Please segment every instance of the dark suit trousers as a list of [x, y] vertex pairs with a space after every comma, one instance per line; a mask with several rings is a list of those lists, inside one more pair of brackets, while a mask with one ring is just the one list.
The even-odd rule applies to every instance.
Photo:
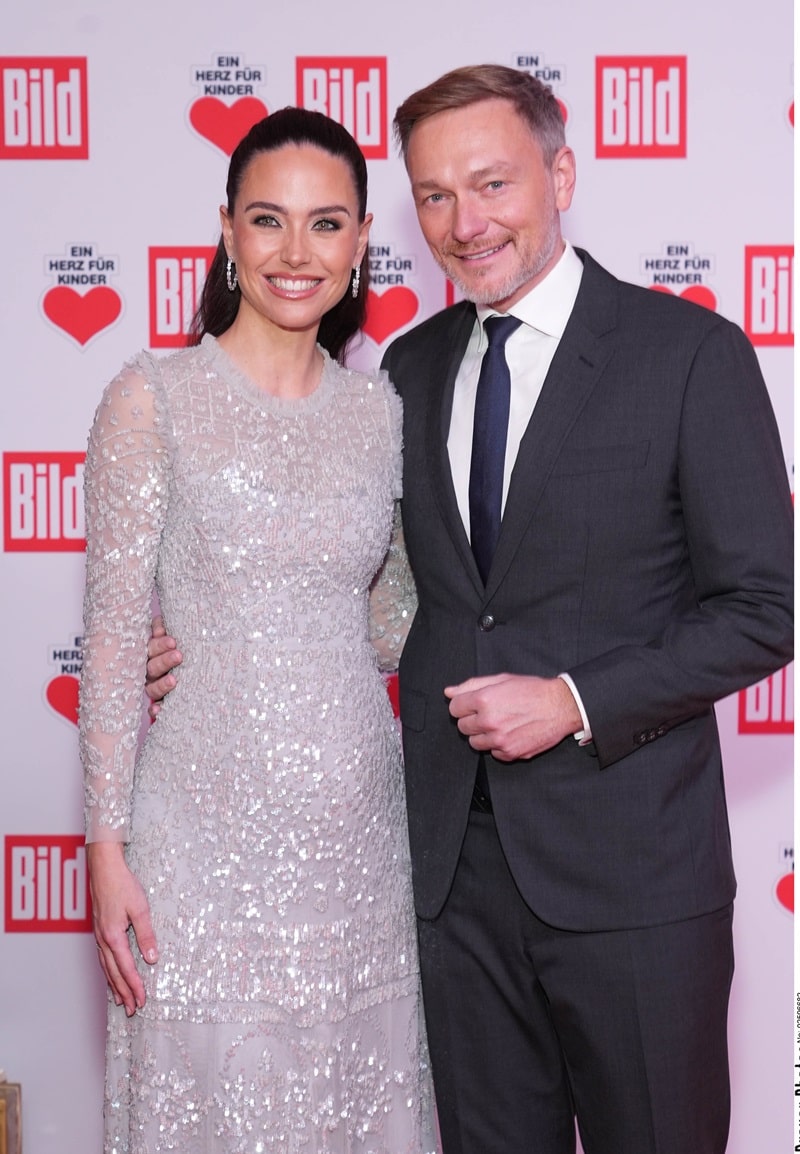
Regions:
[[731, 907], [686, 921], [635, 930], [584, 933], [556, 930], [537, 919], [522, 899], [508, 870], [492, 816], [472, 812], [455, 882], [443, 912], [434, 921], [420, 920], [420, 948], [425, 1006], [444, 1154], [573, 1154], [576, 1115], [585, 1154], [722, 1154], [727, 1142], [730, 1102], [727, 1053], [727, 1008], [733, 967]]

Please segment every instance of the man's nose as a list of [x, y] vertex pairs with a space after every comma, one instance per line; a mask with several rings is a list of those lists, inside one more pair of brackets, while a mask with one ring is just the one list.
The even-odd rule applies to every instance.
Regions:
[[457, 202], [454, 209], [453, 226], [452, 230], [454, 238], [463, 244], [480, 237], [487, 230], [488, 222], [485, 215], [477, 204], [469, 199]]

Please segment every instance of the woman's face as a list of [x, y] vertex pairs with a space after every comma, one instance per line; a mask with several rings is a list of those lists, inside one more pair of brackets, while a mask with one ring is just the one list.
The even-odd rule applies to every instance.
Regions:
[[289, 331], [316, 330], [323, 315], [349, 290], [353, 268], [359, 266], [367, 244], [372, 215], [359, 222], [357, 194], [348, 162], [312, 145], [300, 144], [256, 154], [245, 169], [232, 214], [223, 206], [220, 210], [224, 242], [229, 259], [235, 261], [241, 293], [240, 314], [260, 317], [270, 324]]

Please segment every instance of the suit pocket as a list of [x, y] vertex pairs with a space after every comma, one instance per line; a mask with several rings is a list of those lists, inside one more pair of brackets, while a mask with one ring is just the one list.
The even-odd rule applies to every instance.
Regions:
[[403, 727], [416, 732], [424, 731], [426, 718], [426, 695], [410, 689], [403, 689], [402, 678], [399, 683], [400, 720]]
[[633, 444], [617, 445], [588, 445], [583, 447], [571, 445], [560, 455], [553, 471], [553, 476], [575, 476], [585, 474], [644, 468], [647, 462], [650, 444], [648, 440]]

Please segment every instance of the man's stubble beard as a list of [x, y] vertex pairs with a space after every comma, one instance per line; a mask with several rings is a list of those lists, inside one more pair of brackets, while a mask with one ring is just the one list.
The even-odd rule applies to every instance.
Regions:
[[544, 242], [537, 247], [535, 251], [523, 257], [522, 267], [508, 276], [506, 280], [497, 285], [487, 285], [484, 289], [479, 285], [468, 283], [461, 278], [458, 270], [459, 258], [452, 256], [434, 257], [442, 270], [462, 293], [465, 299], [479, 306], [490, 306], [506, 300], [524, 286], [538, 277], [557, 252], [561, 237], [559, 213], [555, 212], [552, 218], [549, 230]]

